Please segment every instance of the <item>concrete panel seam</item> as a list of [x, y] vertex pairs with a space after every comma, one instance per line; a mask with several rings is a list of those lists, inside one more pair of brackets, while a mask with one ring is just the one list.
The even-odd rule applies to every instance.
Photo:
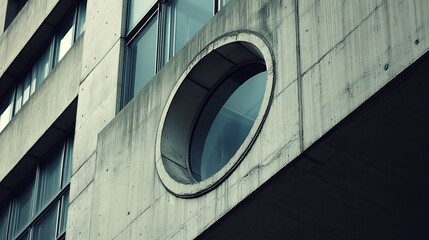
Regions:
[[387, 5], [386, 1], [383, 1], [381, 4], [376, 6], [373, 11], [372, 11], [350, 31], [344, 36], [344, 38], [336, 44], [319, 58], [318, 60], [307, 69], [303, 72], [302, 71], [301, 77], [305, 75], [312, 69], [317, 65], [327, 56], [335, 49], [342, 45], [348, 37], [350, 37], [353, 32], [355, 31], [365, 22], [374, 14], [378, 11], [379, 8], [386, 4]]
[[86, 79], [98, 66], [110, 52], [121, 39], [124, 39], [122, 38], [118, 38], [106, 52], [93, 68], [84, 76], [83, 77], [79, 85], [80, 86]]
[[300, 24], [299, 17], [299, 0], [295, 0], [295, 22], [296, 44], [296, 58], [297, 64], [296, 62], [297, 72], [297, 87], [298, 103], [299, 125], [299, 138], [300, 152], [304, 152], [304, 132], [303, 134], [304, 129], [303, 124], [304, 126], [303, 117], [303, 106], [302, 85], [302, 74], [301, 76], [302, 68], [301, 63], [300, 42], [300, 27], [299, 22]]

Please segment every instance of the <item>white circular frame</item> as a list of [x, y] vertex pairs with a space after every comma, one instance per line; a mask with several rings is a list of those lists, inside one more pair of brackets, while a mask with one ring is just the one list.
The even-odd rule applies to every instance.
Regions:
[[[163, 110], [158, 128], [156, 139], [155, 154], [155, 162], [158, 175], [162, 183], [166, 188], [170, 192], [176, 196], [183, 198], [190, 198], [199, 196], [213, 189], [229, 176], [238, 166], [252, 146], [258, 135], [267, 116], [272, 99], [274, 88], [274, 70], [272, 54], [269, 47], [264, 39], [252, 32], [237, 32], [220, 37], [211, 43], [200, 52], [192, 61], [180, 77], [173, 89]], [[216, 173], [210, 177], [202, 181], [188, 184], [181, 183], [171, 177], [164, 164], [161, 149], [162, 134], [167, 115], [173, 100], [180, 87], [192, 69], [206, 56], [214, 50], [226, 45], [235, 42], [244, 42], [254, 46], [262, 56], [266, 66], [267, 78], [266, 86], [263, 100], [257, 117], [248, 135], [229, 162]]]

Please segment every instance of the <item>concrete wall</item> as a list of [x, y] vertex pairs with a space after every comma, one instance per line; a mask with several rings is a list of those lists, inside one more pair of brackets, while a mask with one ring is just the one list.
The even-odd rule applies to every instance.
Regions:
[[[95, 172], [95, 177], [81, 177], [90, 183], [71, 206], [69, 219], [74, 230], [69, 227], [68, 232], [81, 231], [82, 235], [73, 234], [73, 239], [163, 239], [167, 238], [192, 239], [213, 223], [298, 155], [353, 110], [429, 49], [429, 14], [423, 9], [428, 9], [428, 1], [321, 1], [311, 0], [299, 1], [298, 7], [293, 0], [255, 1], [232, 0], [168, 65], [106, 126], [98, 136], [97, 150], [82, 168], [89, 176]], [[270, 45], [274, 54], [276, 82], [274, 97], [270, 111], [260, 134], [247, 156], [235, 171], [216, 189], [198, 198], [188, 199], [177, 198], [165, 190], [157, 175], [155, 164], [155, 141], [157, 128], [163, 108], [174, 85], [192, 59], [208, 44], [224, 33], [246, 30], [258, 32]]]
[[82, 81], [80, 81], [75, 134], [74, 155], [72, 166], [72, 176], [70, 188], [70, 201], [68, 218], [67, 239], [90, 239], [90, 233], [93, 192], [93, 184], [97, 155], [97, 135], [116, 115], [118, 104], [118, 97], [121, 90], [122, 62], [123, 57], [124, 41], [122, 35], [124, 13], [126, 8], [122, 0], [109, 1], [101, 0], [88, 0], [87, 4], [86, 23], [83, 47], [82, 70], [80, 74]]

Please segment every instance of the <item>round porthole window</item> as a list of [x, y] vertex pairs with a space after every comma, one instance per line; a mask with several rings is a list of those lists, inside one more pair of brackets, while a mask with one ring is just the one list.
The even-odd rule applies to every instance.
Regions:
[[212, 189], [228, 176], [239, 164], [244, 158], [258, 135], [267, 114], [273, 88], [273, 71], [271, 55], [268, 47], [262, 39], [253, 34], [244, 33], [225, 37], [211, 44], [199, 54], [180, 78], [171, 95], [163, 112], [157, 136], [156, 149], [157, 153], [156, 164], [159, 176], [166, 188], [175, 195], [182, 197], [195, 197]]
[[196, 122], [194, 130], [191, 139], [189, 161], [190, 169], [192, 176], [196, 181], [202, 181], [212, 176], [228, 163], [243, 143], [247, 136], [255, 121], [260, 109], [265, 91], [266, 79], [265, 64], [253, 63], [240, 67], [223, 81], [220, 84], [213, 92], [202, 109], [201, 113]]

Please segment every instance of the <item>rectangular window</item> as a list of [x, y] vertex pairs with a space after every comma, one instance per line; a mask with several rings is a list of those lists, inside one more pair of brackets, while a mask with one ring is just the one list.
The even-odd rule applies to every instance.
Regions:
[[128, 25], [127, 32], [129, 33], [137, 24], [149, 11], [156, 2], [156, 0], [144, 0], [146, 1], [140, 0], [130, 0], [128, 10], [129, 10], [128, 15]]
[[[63, 239], [65, 235], [67, 215], [69, 201], [70, 169], [73, 147], [73, 135], [70, 135], [46, 160], [37, 165], [36, 172], [32, 174], [30, 180], [25, 183], [21, 190], [18, 191], [4, 209], [0, 209], [0, 239], [10, 240], [19, 239], [49, 239]], [[9, 212], [9, 205], [11, 209]]]
[[126, 59], [126, 70], [124, 88], [122, 99], [122, 107], [143, 88], [153, 77], [163, 64], [167, 63], [197, 32], [198, 32], [228, 0], [181, 0], [159, 1], [151, 0], [147, 1], [133, 0], [129, 0], [127, 32], [128, 48]]
[[165, 26], [164, 57], [163, 63], [165, 64], [169, 60], [213, 17], [213, 0], [201, 0], [197, 1], [189, 0], [174, 0], [166, 4]]
[[12, 239], [20, 234], [30, 222], [33, 216], [33, 209], [34, 187], [34, 177], [32, 177], [31, 181], [28, 182], [23, 190], [18, 193], [14, 198], [12, 204], [12, 208], [11, 221], [9, 233], [9, 237]]
[[61, 167], [63, 155], [63, 148], [60, 148], [53, 156], [53, 159], [47, 163], [44, 164], [39, 167], [38, 186], [38, 194], [37, 205], [36, 210], [39, 211], [45, 207], [52, 200], [54, 196], [56, 196], [60, 189], [60, 183]]
[[79, 5], [77, 13], [77, 18], [76, 35], [75, 40], [83, 33], [85, 29], [86, 15], [86, 0], [84, 1], [82, 1]]
[[33, 239], [36, 240], [40, 240], [55, 239], [56, 223], [58, 208], [57, 206], [53, 206], [49, 211], [46, 216], [44, 216], [42, 220], [38, 223], [36, 225], [34, 228], [34, 235]]
[[74, 41], [74, 20], [75, 22], [74, 16], [71, 16], [66, 22], [60, 29], [57, 35], [56, 40], [56, 53], [55, 62], [59, 62], [61, 60], [71, 47]]
[[158, 19], [156, 15], [149, 21], [137, 38], [133, 40], [129, 47], [129, 54], [130, 69], [131, 87], [130, 91], [133, 96], [142, 89], [145, 84], [155, 75], [156, 69], [156, 53], [157, 31], [157, 27]]
[[0, 132], [3, 130], [10, 121], [12, 117], [13, 113], [13, 99], [15, 94], [14, 90], [11, 94], [10, 92], [9, 94], [0, 104]]

